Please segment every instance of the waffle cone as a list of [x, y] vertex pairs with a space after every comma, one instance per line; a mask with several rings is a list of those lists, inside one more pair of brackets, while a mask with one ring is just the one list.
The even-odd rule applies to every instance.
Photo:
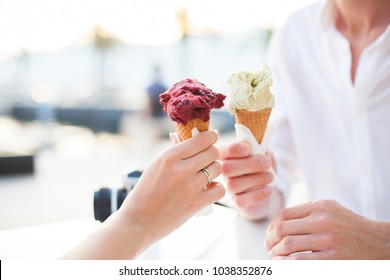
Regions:
[[200, 131], [198, 132], [207, 131], [209, 128], [209, 121], [206, 122], [200, 119], [196, 118], [187, 122], [187, 124], [185, 125], [180, 124], [176, 122], [174, 122], [180, 141], [184, 141], [192, 137], [192, 131], [195, 127], [196, 128]]
[[236, 116], [236, 123], [238, 123], [244, 125], [249, 128], [255, 137], [258, 143], [261, 144], [267, 125], [272, 109], [273, 108], [267, 108], [260, 111], [250, 112], [252, 111], [242, 110], [237, 110], [235, 114]]

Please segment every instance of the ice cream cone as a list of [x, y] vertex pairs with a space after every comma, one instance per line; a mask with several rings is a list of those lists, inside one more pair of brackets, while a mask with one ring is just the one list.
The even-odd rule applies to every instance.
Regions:
[[255, 137], [258, 143], [261, 144], [267, 125], [272, 109], [273, 108], [268, 108], [258, 111], [254, 111], [254, 112], [241, 109], [236, 110], [235, 117], [236, 115], [236, 122], [240, 124], [244, 125], [249, 128]]
[[180, 141], [184, 141], [192, 137], [192, 129], [197, 128], [199, 132], [206, 131], [209, 129], [209, 121], [204, 121], [200, 119], [196, 118], [195, 119], [189, 120], [186, 125], [183, 125], [179, 123], [175, 122], [174, 122]]

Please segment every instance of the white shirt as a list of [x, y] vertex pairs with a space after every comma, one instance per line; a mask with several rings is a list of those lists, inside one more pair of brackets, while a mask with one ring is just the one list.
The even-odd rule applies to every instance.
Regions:
[[332, 11], [328, 2], [322, 1], [313, 4], [293, 14], [288, 20], [283, 30], [273, 38], [269, 51], [269, 61], [274, 77], [274, 85], [272, 89], [275, 96], [276, 104], [271, 115], [271, 122], [276, 122], [278, 126], [271, 141], [271, 148], [277, 160], [280, 188], [285, 194], [289, 194], [289, 188], [301, 174], [308, 188], [311, 199], [333, 199], [355, 212], [375, 220], [390, 220], [390, 25], [379, 38], [365, 49], [361, 55], [354, 84], [351, 80], [351, 55], [347, 39], [337, 31], [332, 21]]

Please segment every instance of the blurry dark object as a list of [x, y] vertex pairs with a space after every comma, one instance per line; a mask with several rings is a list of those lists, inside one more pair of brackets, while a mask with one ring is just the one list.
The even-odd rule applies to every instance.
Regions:
[[155, 66], [153, 70], [153, 80], [151, 84], [147, 87], [147, 92], [149, 100], [149, 104], [151, 116], [154, 118], [160, 118], [165, 116], [165, 113], [163, 112], [163, 108], [159, 101], [159, 97], [161, 93], [166, 92], [167, 88], [162, 81], [161, 76], [161, 72], [160, 67], [156, 66]]
[[[119, 109], [90, 109], [68, 108], [55, 108], [56, 112], [55, 114], [57, 123], [68, 124], [87, 127], [95, 132], [104, 131], [115, 133], [119, 132], [121, 118], [125, 114], [134, 113], [134, 111]], [[211, 118], [213, 122], [212, 128], [218, 130], [221, 134], [234, 131], [235, 118], [226, 110], [216, 110], [210, 114], [212, 114]], [[20, 106], [13, 106], [10, 111], [11, 116], [22, 121], [31, 121], [36, 119], [36, 107]], [[162, 106], [160, 105], [162, 112]]]
[[[54, 108], [56, 121], [60, 123], [87, 127], [96, 132], [105, 131], [113, 133], [118, 133], [120, 125], [120, 121], [124, 113], [127, 113], [127, 111], [120, 109], [99, 109], [94, 108], [92, 109], [70, 108], [60, 108], [56, 107], [58, 108]], [[18, 106], [13, 106], [11, 109], [11, 115], [15, 118], [19, 120], [26, 121], [31, 121], [36, 119], [36, 107]]]
[[122, 204], [128, 193], [127, 189], [124, 188], [120, 189], [102, 188], [97, 191], [95, 191], [94, 196], [94, 216], [97, 221], [103, 222], [114, 212], [119, 209]]
[[133, 170], [126, 173], [124, 177], [123, 187], [121, 189], [109, 188], [102, 188], [94, 192], [94, 216], [97, 221], [103, 222], [113, 213], [119, 209], [129, 192], [133, 189], [139, 178], [142, 174], [142, 171], [137, 170]]
[[32, 174], [34, 171], [34, 155], [30, 154], [16, 154], [12, 153], [0, 152], [0, 175], [26, 174]]

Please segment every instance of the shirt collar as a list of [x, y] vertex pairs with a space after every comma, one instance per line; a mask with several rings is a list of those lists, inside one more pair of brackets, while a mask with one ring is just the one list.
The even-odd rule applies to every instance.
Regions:
[[321, 8], [319, 9], [318, 22], [321, 28], [324, 30], [335, 28], [335, 23], [336, 11], [333, 4], [332, 0], [322, 0], [321, 3]]

